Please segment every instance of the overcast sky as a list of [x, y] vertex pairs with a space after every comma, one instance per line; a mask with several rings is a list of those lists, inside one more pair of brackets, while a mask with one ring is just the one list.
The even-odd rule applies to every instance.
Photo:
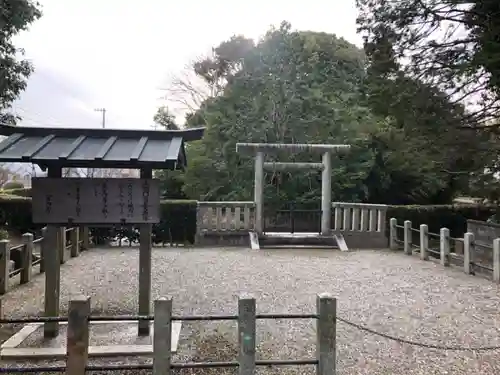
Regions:
[[217, 0], [213, 1], [193, 0], [174, 1], [158, 0], [38, 0], [43, 6], [43, 17], [34, 23], [29, 30], [16, 37], [16, 45], [25, 49], [27, 58], [32, 61], [36, 69], [29, 81], [27, 90], [13, 107], [24, 119], [24, 125], [51, 126], [100, 127], [101, 116], [93, 110], [98, 106], [107, 108], [107, 126], [115, 128], [144, 128], [152, 126], [152, 118], [157, 107], [163, 104], [161, 87], [165, 87], [170, 76], [180, 71], [187, 62], [234, 34], [243, 34], [257, 39], [272, 25], [278, 25], [283, 19], [291, 22], [293, 28], [334, 33], [360, 46], [360, 39], [356, 34], [354, 0], [315, 0], [301, 1], [269, 0], [241, 1]]

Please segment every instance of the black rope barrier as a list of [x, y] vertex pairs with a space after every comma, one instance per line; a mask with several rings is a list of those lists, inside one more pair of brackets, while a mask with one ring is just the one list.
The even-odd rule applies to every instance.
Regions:
[[436, 255], [440, 255], [440, 250], [432, 249], [433, 248], [428, 248], [427, 251], [428, 253]]
[[[352, 322], [344, 318], [336, 317], [337, 320], [359, 330], [397, 342], [404, 344], [430, 349], [450, 351], [489, 351], [500, 350], [500, 345], [494, 346], [470, 347], [423, 343], [395, 336], [375, 330], [357, 323]], [[0, 373], [25, 373], [62, 372], [66, 371], [66, 366], [36, 366], [32, 367], [4, 367], [0, 368]], [[232, 361], [227, 362], [203, 362], [171, 363], [171, 369], [208, 368], [239, 367], [238, 362]], [[100, 366], [90, 365], [86, 367], [86, 371], [115, 371], [138, 370], [152, 370], [152, 364], [125, 364], [123, 365], [104, 365]], [[318, 365], [318, 359], [299, 359], [297, 360], [259, 360], [255, 362], [256, 366], [278, 366], [301, 365]], [[317, 314], [258, 314], [257, 319], [311, 318], [317, 318]], [[199, 316], [175, 317], [179, 320], [185, 320], [190, 317], [193, 320], [234, 320], [238, 316], [228, 315], [207, 315], [203, 316]], [[129, 320], [141, 318], [148, 319], [152, 317], [129, 316], [123, 317], [115, 316], [115, 320], [117, 318]], [[41, 318], [35, 320], [50, 321], [63, 321], [63, 317], [55, 318]], [[100, 319], [108, 319], [111, 317], [97, 317]], [[1, 321], [10, 321], [5, 319]]]
[[478, 268], [492, 272], [493, 272], [493, 268], [489, 266], [483, 265], [479, 263], [477, 263], [471, 262], [470, 264], [474, 267]]
[[407, 339], [402, 338], [384, 333], [376, 331], [368, 327], [352, 322], [351, 322], [346, 319], [337, 317], [337, 320], [348, 325], [358, 329], [369, 333], [375, 335], [394, 341], [413, 346], [424, 347], [424, 348], [441, 350], [452, 351], [487, 351], [500, 350], [500, 345], [495, 346], [473, 347], [451, 346], [436, 344], [421, 343]]
[[[170, 367], [172, 369], [221, 368], [232, 368], [239, 367], [239, 363], [234, 361], [228, 361], [226, 362], [198, 362], [176, 363], [172, 363]], [[123, 365], [90, 365], [86, 366], [86, 371], [108, 371], [153, 370], [153, 364], [125, 364]], [[66, 371], [66, 366], [34, 366], [32, 367], [22, 367], [0, 368], [0, 373], [22, 373], [26, 372], [31, 373], [56, 372], [62, 372]], [[310, 365], [318, 365], [318, 359], [299, 359], [297, 360], [257, 360], [255, 363], [256, 366], [287, 366]]]
[[[0, 324], [21, 324], [36, 323], [59, 322], [67, 322], [69, 317], [63, 316], [59, 317], [36, 317], [14, 318], [6, 318], [0, 319]], [[171, 316], [171, 321], [223, 321], [238, 320], [238, 315], [201, 315], [179, 316]], [[139, 315], [115, 315], [113, 316], [90, 316], [88, 320], [89, 322], [98, 321], [111, 321], [115, 322], [126, 321], [154, 321], [154, 315], [141, 316]], [[269, 319], [273, 320], [282, 319], [318, 319], [318, 314], [284, 314], [256, 314], [256, 319], [264, 320]]]

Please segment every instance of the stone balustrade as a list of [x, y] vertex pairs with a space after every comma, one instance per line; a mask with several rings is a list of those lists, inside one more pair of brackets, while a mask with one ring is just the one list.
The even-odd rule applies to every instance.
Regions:
[[380, 232], [384, 233], [385, 227], [387, 205], [375, 204], [352, 203], [340, 202], [334, 202], [332, 204], [334, 211], [334, 218], [333, 229], [337, 231], [352, 231], [375, 232]]
[[199, 233], [241, 232], [246, 232], [253, 231], [255, 226], [255, 203], [251, 201], [229, 202], [223, 202], [214, 201], [210, 202], [198, 202], [198, 210], [197, 225]]
[[384, 248], [388, 246], [388, 242], [385, 232], [387, 205], [340, 202], [332, 202], [333, 212], [333, 219], [332, 228], [333, 232], [343, 234], [350, 247], [357, 248]]

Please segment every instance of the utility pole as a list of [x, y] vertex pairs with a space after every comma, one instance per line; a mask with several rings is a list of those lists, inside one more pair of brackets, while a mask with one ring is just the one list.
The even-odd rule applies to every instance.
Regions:
[[101, 112], [102, 114], [102, 128], [105, 128], [106, 114], [106, 109], [104, 108], [98, 108], [94, 110], [97, 112]]
[[[106, 116], [106, 109], [104, 108], [95, 108], [97, 109], [93, 109], [97, 112], [101, 112], [102, 114], [102, 126], [103, 130], [105, 128]], [[97, 172], [96, 169], [93, 168], [88, 170], [90, 173], [92, 178], [93, 177], [103, 177], [104, 173], [104, 170], [101, 169], [99, 175], [102, 175], [100, 176], [95, 176], [96, 172]]]

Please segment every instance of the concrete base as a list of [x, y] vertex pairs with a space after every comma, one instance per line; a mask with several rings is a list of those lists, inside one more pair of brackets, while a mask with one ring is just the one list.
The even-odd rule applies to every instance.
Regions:
[[[146, 337], [137, 337], [137, 321], [100, 321], [90, 323], [89, 357], [149, 356], [153, 354], [152, 338], [153, 334], [153, 326], [151, 326], [151, 335]], [[22, 359], [64, 359], [66, 355], [66, 332], [67, 322], [62, 322], [60, 335], [53, 339], [43, 339], [43, 323], [32, 323], [26, 325], [2, 344], [0, 348], [0, 359], [4, 360], [11, 359], [17, 360]], [[174, 354], [177, 350], [182, 323], [176, 320], [172, 325], [172, 334], [171, 349]], [[122, 343], [128, 341], [127, 345]], [[131, 339], [135, 343], [130, 343]]]
[[251, 246], [248, 229], [247, 231], [218, 231], [204, 232], [198, 235], [196, 241], [196, 246], [223, 247], [230, 246], [249, 247]]
[[332, 234], [336, 235], [338, 234], [343, 235], [345, 242], [350, 249], [385, 249], [389, 247], [388, 239], [383, 232], [372, 232], [350, 231], [333, 231]]
[[329, 249], [338, 248], [336, 242], [332, 236], [324, 236], [318, 233], [297, 233], [275, 232], [268, 232], [260, 236], [259, 240], [261, 248], [312, 248], [317, 249], [324, 248]]
[[333, 236], [337, 244], [337, 245], [341, 251], [349, 251], [349, 249], [346, 243], [344, 237], [340, 234], [338, 234]]
[[249, 238], [252, 251], [253, 250], [260, 250], [259, 238], [256, 232], [249, 232]]
[[273, 232], [267, 232], [259, 238], [261, 248], [268, 248], [278, 246], [299, 247], [334, 248], [339, 248], [339, 242], [336, 236], [340, 239], [343, 238], [343, 243], [346, 249], [383, 249], [388, 248], [388, 240], [382, 232], [341, 231], [340, 231], [332, 231], [331, 235], [327, 236], [316, 233], [297, 233]]

